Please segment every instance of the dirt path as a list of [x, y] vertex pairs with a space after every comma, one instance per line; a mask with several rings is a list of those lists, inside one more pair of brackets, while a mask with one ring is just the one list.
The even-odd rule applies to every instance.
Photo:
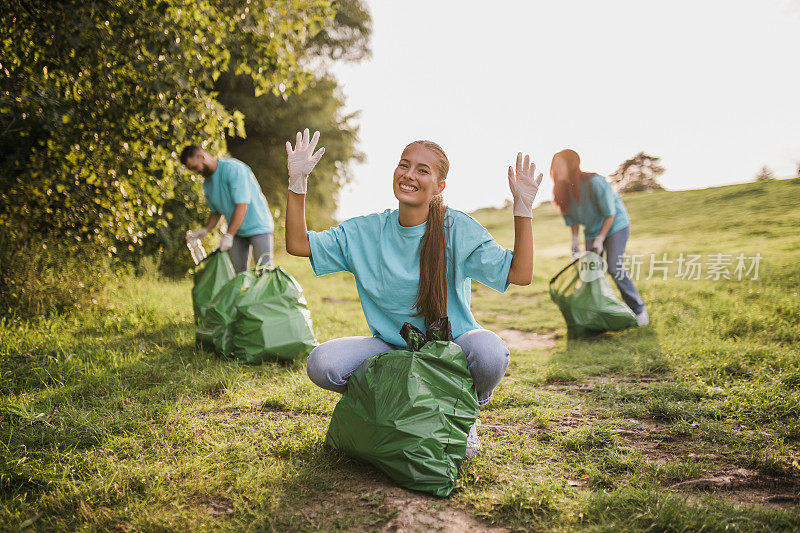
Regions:
[[536, 350], [546, 350], [554, 347], [556, 343], [554, 333], [543, 334], [512, 329], [504, 329], [496, 332], [507, 344], [511, 350], [521, 351]]
[[427, 531], [460, 533], [465, 532], [490, 532], [497, 533], [510, 531], [508, 529], [491, 525], [477, 518], [468, 512], [453, 505], [448, 499], [435, 497], [407, 490], [397, 486], [381, 473], [367, 467], [363, 467], [344, 483], [342, 489], [326, 493], [319, 503], [301, 512], [312, 524], [321, 519], [327, 520], [339, 513], [348, 513], [352, 515], [367, 515], [372, 517], [371, 524], [366, 527], [362, 524], [348, 529], [348, 531], [377, 531], [397, 533]]
[[[309, 526], [326, 530], [335, 525], [350, 531], [382, 531], [395, 533], [427, 531], [462, 533], [466, 531], [501, 533], [509, 529], [493, 526], [477, 518], [470, 513], [453, 505], [450, 499], [436, 497], [404, 489], [393, 483], [388, 477], [371, 467], [353, 462], [353, 468], [346, 471], [345, 478], [332, 490], [316, 492], [309, 495], [300, 507], [291, 510], [290, 514], [294, 514]], [[321, 418], [325, 416], [278, 409], [268, 409], [256, 404], [249, 406], [224, 408], [208, 412], [206, 416], [234, 417], [255, 414], [274, 420]], [[224, 515], [234, 513], [233, 507], [229, 500], [217, 498], [198, 502], [212, 515]], [[348, 517], [359, 517], [359, 525], [347, 528]]]
[[[350, 531], [414, 532], [419, 531], [458, 532], [502, 532], [510, 530], [483, 521], [446, 498], [439, 498], [401, 488], [376, 469], [353, 462], [353, 468], [345, 468], [343, 478], [335, 487], [317, 491], [312, 489], [300, 506], [289, 511], [297, 519], [310, 527], [324, 529], [333, 527]], [[639, 449], [647, 462], [661, 465], [680, 462], [687, 457], [698, 457], [710, 463], [701, 476], [676, 483], [665, 484], [665, 488], [697, 501], [708, 493], [738, 505], [757, 504], [776, 509], [793, 509], [800, 503], [800, 474], [789, 469], [779, 473], [765, 473], [739, 467], [723, 453], [698, 454], [691, 435], [678, 437], [668, 431], [670, 423], [646, 419], [619, 419], [623, 426], [612, 429], [620, 446]], [[504, 435], [520, 434], [536, 440], [544, 433], [562, 433], [598, 422], [596, 416], [578, 408], [556, 419], [549, 426], [492, 424], [488, 419], [481, 427], [481, 431]], [[254, 406], [222, 409], [208, 414], [230, 416], [254, 413], [275, 420], [302, 418], [326, 418], [320, 415]], [[614, 382], [634, 383], [657, 381], [657, 378], [643, 377], [637, 378], [606, 376], [579, 385], [567, 384], [542, 385], [541, 390], [581, 395], [599, 384]], [[203, 502], [210, 514], [225, 515], [235, 512], [230, 501], [215, 501], [213, 506]], [[571, 486], [584, 486], [582, 480], [567, 480]]]

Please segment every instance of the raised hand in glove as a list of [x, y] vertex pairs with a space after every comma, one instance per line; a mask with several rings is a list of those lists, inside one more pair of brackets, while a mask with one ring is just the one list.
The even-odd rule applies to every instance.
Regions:
[[299, 194], [306, 194], [307, 190], [307, 180], [310, 173], [323, 155], [325, 151], [324, 146], [314, 152], [320, 137], [319, 131], [316, 131], [313, 136], [309, 140], [309, 131], [307, 127], [302, 133], [297, 133], [295, 148], [292, 148], [291, 142], [287, 141], [286, 146], [288, 159], [289, 183], [289, 190]]
[[508, 176], [509, 186], [513, 196], [513, 212], [514, 216], [532, 218], [532, 205], [539, 186], [543, 178], [541, 173], [534, 179], [536, 166], [530, 160], [529, 155], [525, 155], [524, 160], [521, 152], [517, 154], [516, 163], [516, 172], [510, 165], [508, 169]]

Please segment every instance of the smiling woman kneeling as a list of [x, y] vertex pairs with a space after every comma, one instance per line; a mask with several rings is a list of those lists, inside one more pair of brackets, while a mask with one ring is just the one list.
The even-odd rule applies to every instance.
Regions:
[[[365, 317], [373, 337], [353, 336], [326, 341], [313, 350], [308, 359], [306, 371], [313, 382], [324, 389], [344, 393], [349, 377], [364, 360], [379, 353], [406, 346], [399, 333], [406, 321], [425, 331], [426, 325], [444, 316], [450, 319], [454, 340], [466, 355], [480, 405], [488, 402], [508, 367], [510, 355], [507, 345], [494, 333], [481, 327], [470, 312], [471, 278], [503, 293], [510, 284], [525, 285], [531, 284], [533, 272], [532, 204], [542, 178], [541, 174], [534, 180], [535, 167], [528, 156], [517, 155], [516, 170], [509, 166], [508, 179], [514, 199], [515, 246], [513, 251], [501, 247], [483, 226], [467, 214], [444, 205], [442, 197], [450, 164], [442, 148], [432, 141], [415, 141], [405, 147], [395, 170], [392, 185], [399, 208], [346, 220], [337, 227], [321, 232], [308, 231], [305, 219], [305, 198], [308, 176], [324, 152], [324, 147], [314, 152], [319, 139], [319, 131], [310, 140], [308, 129], [298, 134], [295, 148], [287, 141], [289, 182], [286, 216], [286, 245], [288, 253], [309, 258], [316, 276], [343, 271], [353, 272]], [[470, 429], [467, 451], [468, 456], [481, 448], [474, 426]]]

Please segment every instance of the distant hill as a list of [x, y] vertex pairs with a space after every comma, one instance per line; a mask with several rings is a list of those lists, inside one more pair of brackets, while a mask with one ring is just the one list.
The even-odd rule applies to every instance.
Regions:
[[[800, 178], [784, 180], [763, 181], [693, 190], [628, 193], [622, 198], [631, 216], [631, 239], [627, 251], [644, 254], [669, 254], [676, 257], [681, 253], [761, 253], [766, 259], [797, 271], [800, 281]], [[569, 252], [569, 230], [556, 210], [548, 201], [533, 210], [536, 257], [536, 270], [544, 275], [555, 270], [567, 260]], [[510, 208], [486, 208], [471, 213], [505, 246], [513, 247], [513, 222]]]

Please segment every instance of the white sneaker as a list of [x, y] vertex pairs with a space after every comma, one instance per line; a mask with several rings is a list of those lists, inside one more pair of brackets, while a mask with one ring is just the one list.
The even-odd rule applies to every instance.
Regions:
[[636, 319], [638, 326], [645, 326], [649, 324], [649, 317], [647, 313], [646, 309], [645, 309], [640, 312], [640, 313], [636, 315]]
[[480, 419], [476, 419], [475, 423], [470, 427], [467, 437], [466, 453], [465, 456], [469, 457], [480, 451], [482, 446], [479, 438], [477, 434], [477, 428], [481, 423]]

